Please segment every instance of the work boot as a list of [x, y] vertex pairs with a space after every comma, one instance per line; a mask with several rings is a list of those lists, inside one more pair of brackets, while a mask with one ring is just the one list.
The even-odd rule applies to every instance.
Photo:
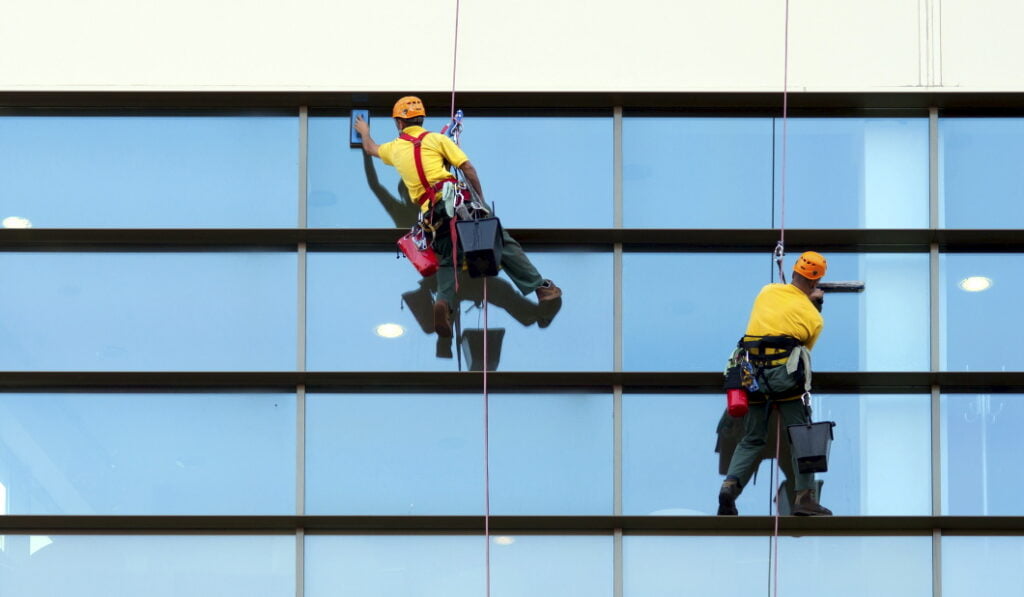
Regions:
[[727, 478], [722, 484], [718, 498], [719, 506], [717, 513], [719, 515], [738, 515], [738, 511], [735, 504], [735, 500], [742, 493], [737, 479]]
[[550, 301], [562, 297], [562, 290], [554, 284], [551, 280], [545, 279], [543, 284], [535, 290], [537, 296], [538, 302]]
[[811, 489], [797, 491], [794, 502], [794, 508], [792, 514], [799, 516], [831, 516], [832, 512], [828, 509], [820, 505], [815, 498]]
[[452, 337], [452, 328], [450, 318], [450, 312], [448, 302], [444, 300], [437, 300], [433, 306], [433, 315], [434, 331], [441, 337], [449, 338]]

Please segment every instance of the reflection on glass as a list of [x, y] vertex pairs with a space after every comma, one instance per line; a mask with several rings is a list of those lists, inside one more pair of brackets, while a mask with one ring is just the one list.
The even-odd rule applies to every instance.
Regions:
[[[941, 349], [942, 369], [948, 371], [1019, 371], [1024, 369], [1024, 352], [1020, 351], [1013, 333], [998, 333], [1004, 330], [1018, 330], [1024, 328], [1024, 313], [1019, 306], [1024, 272], [1024, 256], [1017, 254], [956, 254], [942, 253], [940, 257], [940, 285]], [[992, 280], [991, 286], [983, 291], [970, 292], [961, 286], [962, 281], [972, 277], [983, 277]]]
[[[930, 414], [928, 396], [873, 395], [820, 395], [815, 396], [815, 420], [829, 420], [837, 422], [827, 473], [818, 474], [822, 503], [838, 515], [930, 515]], [[742, 426], [742, 419], [723, 418], [725, 395], [656, 395], [626, 394], [623, 398], [623, 512], [627, 515], [714, 515], [717, 510], [717, 493]], [[744, 490], [736, 504], [742, 515], [768, 515], [773, 494], [769, 476], [775, 460], [767, 458], [760, 467], [758, 476]], [[900, 486], [900, 499], [892, 499], [893, 486]]]
[[1019, 498], [1024, 489], [1024, 482], [1015, 471], [1019, 469], [1019, 427], [1024, 418], [1024, 396], [1017, 394], [950, 394], [941, 396], [942, 445], [943, 515], [994, 515], [1017, 516], [1024, 515], [1024, 505]]
[[623, 119], [623, 220], [626, 227], [681, 228], [765, 228], [771, 226], [771, 185], [772, 141], [771, 118], [698, 118], [628, 117]]
[[[491, 203], [507, 228], [555, 228], [608, 227], [612, 226], [613, 198], [612, 117], [479, 117], [467, 112], [461, 145], [480, 175], [486, 199]], [[351, 148], [348, 144], [350, 117], [316, 116], [309, 118], [309, 225], [313, 227], [409, 227], [417, 215], [404, 198], [405, 190], [393, 168], [366, 157], [360, 148]], [[393, 120], [382, 113], [373, 115], [370, 134], [380, 144], [398, 137]], [[447, 115], [426, 118], [425, 127], [437, 133], [448, 121]], [[551, 159], [550, 152], [537, 150], [539, 146], [557, 137], [559, 159]], [[440, 115], [443, 111], [428, 106], [428, 111]]]
[[[314, 514], [440, 515], [484, 513], [483, 406], [481, 394], [396, 395], [382, 394], [312, 394], [307, 397], [306, 484], [307, 512]], [[511, 515], [536, 514], [611, 514], [612, 484], [612, 408], [610, 395], [539, 395], [491, 394], [490, 399], [490, 487], [492, 513]]]
[[[486, 591], [484, 540], [482, 536], [307, 536], [305, 540], [305, 588], [307, 597], [337, 596], [339, 587], [345, 587], [345, 594], [381, 597], [477, 597]], [[497, 537], [491, 538], [491, 589], [494, 596], [566, 595], [572, 597], [610, 597], [613, 593], [613, 553], [612, 538], [607, 536], [526, 536], [518, 535], [500, 543]]]
[[943, 536], [941, 540], [942, 556], [942, 594], [956, 597], [980, 595], [1024, 595], [1024, 577], [1021, 573], [1021, 564], [1024, 560], [1024, 536]]
[[4, 342], [0, 344], [0, 370], [158, 371], [177, 370], [294, 370], [296, 361], [296, 257], [294, 253], [70, 253], [58, 252], [36, 253], [7, 252], [0, 255], [5, 281], [0, 297]]
[[[504, 275], [494, 278], [460, 277], [461, 323], [455, 339], [439, 339], [433, 332], [432, 313], [434, 278], [422, 278], [408, 262], [396, 259], [394, 252], [364, 253], [308, 253], [308, 301], [307, 363], [310, 370], [420, 371], [481, 369], [482, 359], [484, 279], [487, 283], [490, 370], [508, 371], [539, 371], [606, 370], [612, 367], [612, 343], [613, 339], [611, 254], [602, 252], [557, 252], [529, 251], [530, 258], [543, 275], [550, 277], [564, 290], [563, 306], [558, 312], [537, 304], [534, 294], [524, 298]], [[407, 331], [398, 338], [383, 338], [374, 331], [377, 326], [384, 322], [395, 323]], [[356, 272], [374, 272], [361, 278]]]
[[[136, 515], [294, 514], [295, 397], [283, 394], [116, 394], [0, 394], [0, 485], [7, 486], [8, 514]], [[0, 514], [5, 501], [0, 490]]]
[[1024, 118], [939, 118], [939, 176], [940, 226], [950, 228], [976, 229], [1024, 227], [1024, 212], [1019, 208], [1024, 199], [1024, 178], [1017, 158], [1024, 149]]
[[[778, 594], [790, 597], [816, 597], [822, 595], [853, 597], [872, 595], [891, 597], [928, 597], [932, 596], [931, 559], [931, 537], [859, 537], [823, 536], [783, 537], [779, 539]], [[631, 535], [623, 538], [624, 597], [674, 597], [680, 595], [721, 595], [725, 585], [729, 595], [763, 595], [769, 585], [768, 553], [770, 537], [726, 537], [718, 536], [668, 537]]]
[[292, 597], [295, 590], [295, 536], [236, 536], [54, 535], [48, 536], [8, 535], [3, 538], [4, 549], [0, 551], [0, 595], [73, 595], [77, 597], [182, 597]]
[[[625, 253], [623, 260], [623, 363], [627, 371], [720, 371], [744, 331], [754, 299], [763, 285], [771, 281], [774, 267], [770, 254], [658, 253]], [[924, 254], [835, 254], [826, 255], [829, 261], [828, 281], [859, 280], [867, 284], [863, 293], [832, 293], [826, 297], [824, 309], [825, 328], [814, 350], [815, 371], [924, 370], [928, 368], [929, 307], [928, 256]], [[789, 256], [786, 264], [790, 267], [795, 256]]]
[[288, 116], [0, 116], [0, 202], [5, 212], [0, 217], [17, 216], [30, 220], [35, 227], [148, 227], [157, 228], [204, 227], [295, 227], [297, 220], [296, 182], [298, 178], [298, 117]]
[[[789, 118], [787, 127], [785, 226], [791, 228], [923, 228], [928, 226], [928, 118]], [[775, 197], [781, 197], [782, 120], [775, 119]], [[781, 221], [781, 202], [776, 198], [775, 225]]]

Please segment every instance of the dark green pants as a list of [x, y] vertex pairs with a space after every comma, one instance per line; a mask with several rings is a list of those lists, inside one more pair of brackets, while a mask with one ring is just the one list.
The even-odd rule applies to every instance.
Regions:
[[[738, 478], [741, 488], [745, 487], [749, 479], [760, 464], [768, 433], [768, 419], [766, 415], [766, 403], [751, 403], [744, 422], [744, 436], [734, 451], [727, 474]], [[786, 425], [806, 424], [807, 418], [803, 403], [799, 398], [794, 400], [772, 402], [777, 407], [782, 424], [780, 441], [786, 441]], [[814, 488], [814, 477], [812, 473], [801, 474], [794, 472], [799, 470], [794, 458], [791, 467], [795, 491]], [[781, 467], [784, 471], [788, 467]]]
[[[455, 273], [452, 263], [452, 242], [450, 232], [450, 220], [444, 212], [443, 206], [440, 202], [434, 209], [433, 217], [438, 226], [435, 236], [433, 247], [439, 259], [439, 268], [436, 275], [437, 283], [437, 291], [436, 300], [446, 300], [450, 306], [455, 306]], [[544, 279], [533, 265], [518, 242], [502, 229], [503, 246], [500, 265], [522, 294], [528, 295], [544, 283]]]

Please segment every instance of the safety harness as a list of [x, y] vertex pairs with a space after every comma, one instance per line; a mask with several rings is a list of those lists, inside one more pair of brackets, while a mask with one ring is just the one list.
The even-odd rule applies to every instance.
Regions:
[[767, 400], [784, 400], [800, 398], [809, 393], [812, 381], [810, 351], [798, 340], [789, 336], [744, 336], [738, 342], [731, 361], [742, 368], [742, 384], [751, 394], [762, 393]]

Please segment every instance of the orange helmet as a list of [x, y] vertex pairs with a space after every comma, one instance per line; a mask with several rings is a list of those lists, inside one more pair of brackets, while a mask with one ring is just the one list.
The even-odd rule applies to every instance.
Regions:
[[399, 99], [394, 106], [392, 116], [396, 118], [406, 119], [426, 115], [423, 103], [417, 96], [406, 96]]
[[821, 278], [825, 275], [827, 267], [826, 259], [819, 253], [812, 251], [807, 251], [799, 256], [794, 266], [793, 271], [811, 280], [817, 280]]

